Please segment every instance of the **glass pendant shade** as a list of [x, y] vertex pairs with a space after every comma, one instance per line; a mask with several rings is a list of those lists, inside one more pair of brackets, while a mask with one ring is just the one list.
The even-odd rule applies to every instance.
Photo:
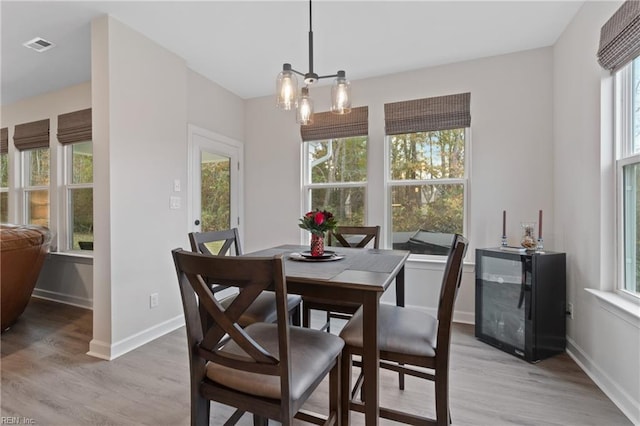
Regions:
[[308, 88], [304, 86], [301, 90], [301, 94], [298, 100], [297, 106], [296, 117], [296, 122], [301, 125], [309, 125], [313, 123], [313, 101], [309, 97]]
[[346, 78], [345, 71], [338, 71], [337, 77], [334, 81], [331, 91], [331, 98], [332, 102], [331, 111], [337, 114], [348, 114], [351, 110], [351, 92], [350, 83]]
[[297, 90], [298, 92], [297, 82], [297, 78], [295, 74], [291, 69], [291, 64], [283, 64], [283, 70], [278, 75], [276, 84], [277, 84], [276, 90], [277, 98], [277, 107], [286, 110], [292, 110], [296, 104]]

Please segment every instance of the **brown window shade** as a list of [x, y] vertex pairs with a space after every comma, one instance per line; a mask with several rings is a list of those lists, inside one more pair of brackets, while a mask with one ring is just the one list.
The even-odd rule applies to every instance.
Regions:
[[387, 135], [401, 134], [428, 131], [444, 130], [469, 127], [471, 122], [470, 109], [470, 93], [459, 94], [397, 102], [384, 105], [385, 117], [385, 131]]
[[303, 141], [314, 141], [348, 137], [368, 135], [368, 106], [352, 108], [351, 113], [342, 115], [329, 112], [315, 113], [313, 117], [314, 122], [310, 125], [304, 125], [300, 127], [301, 136]]
[[3, 153], [8, 153], [8, 128], [4, 128], [0, 129], [0, 154]]
[[16, 125], [14, 131], [14, 145], [18, 150], [22, 150], [49, 147], [49, 119]]
[[59, 115], [58, 118], [58, 129], [57, 138], [61, 144], [68, 144], [80, 142], [91, 141], [92, 139], [92, 109], [87, 109]]
[[603, 26], [601, 29], [599, 49], [597, 55], [599, 64], [604, 68], [611, 71], [615, 71], [628, 63], [640, 54], [640, 2], [636, 1], [626, 1]]

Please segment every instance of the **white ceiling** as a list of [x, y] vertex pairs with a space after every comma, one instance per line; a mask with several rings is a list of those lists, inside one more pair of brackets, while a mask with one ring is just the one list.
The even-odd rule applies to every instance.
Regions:
[[[190, 68], [245, 99], [272, 94], [275, 90], [275, 77], [286, 61], [301, 72], [308, 72], [308, 55], [309, 3], [304, 0], [274, 1], [71, 1], [2, 1], [0, 5], [1, 23], [1, 103], [5, 104], [90, 80], [90, 21], [97, 16], [108, 14], [184, 58]], [[354, 80], [465, 60], [553, 45], [584, 1], [347, 1], [317, 0], [313, 2], [314, 69], [319, 75], [333, 74], [340, 69], [346, 70], [348, 79]], [[22, 43], [39, 36], [58, 45], [42, 54], [23, 47]]]

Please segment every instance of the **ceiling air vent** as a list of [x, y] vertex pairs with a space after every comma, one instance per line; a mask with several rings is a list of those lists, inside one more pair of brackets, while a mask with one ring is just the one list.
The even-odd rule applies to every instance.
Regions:
[[38, 52], [43, 52], [52, 48], [56, 45], [55, 44], [44, 39], [40, 37], [37, 37], [33, 39], [22, 44], [26, 47], [37, 51]]

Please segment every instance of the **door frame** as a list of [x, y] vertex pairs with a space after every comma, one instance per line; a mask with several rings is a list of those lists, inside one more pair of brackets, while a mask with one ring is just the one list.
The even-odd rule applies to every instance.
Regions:
[[[194, 173], [194, 156], [199, 152], [199, 148], [202, 144], [209, 150], [227, 155], [229, 149], [237, 151], [237, 189], [236, 193], [237, 205], [237, 228], [239, 229], [241, 242], [243, 242], [244, 214], [244, 180], [243, 178], [244, 146], [242, 142], [192, 124], [188, 124], [188, 148], [187, 183], [188, 187], [187, 196], [187, 226], [188, 232], [194, 231], [194, 203], [195, 197], [200, 196], [194, 192], [196, 188]], [[197, 135], [208, 140], [204, 143], [198, 143], [194, 140]], [[231, 185], [232, 193], [233, 198], [233, 185]]]

